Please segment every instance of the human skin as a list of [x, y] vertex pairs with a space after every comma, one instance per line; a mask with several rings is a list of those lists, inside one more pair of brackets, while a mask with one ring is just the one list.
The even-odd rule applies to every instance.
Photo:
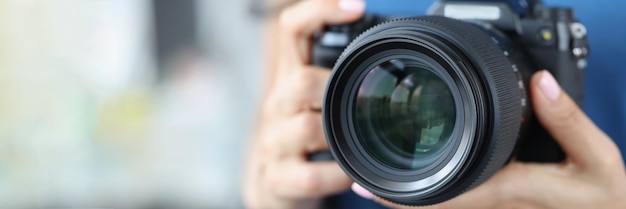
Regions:
[[533, 76], [530, 83], [532, 101], [535, 112], [539, 120], [565, 151], [567, 158], [563, 163], [542, 164], [536, 163], [511, 162], [480, 186], [446, 202], [428, 207], [411, 207], [396, 205], [373, 195], [355, 183], [352, 188], [355, 192], [365, 198], [372, 199], [391, 208], [404, 209], [414, 208], [431, 209], [451, 209], [455, 208], [476, 209], [538, 208], [547, 209], [557, 208], [578, 209], [596, 208], [611, 209], [621, 209], [626, 208], [626, 177], [624, 165], [620, 151], [613, 141], [594, 124], [578, 107], [568, 95], [564, 93], [552, 75], [546, 71], [540, 71]]
[[[256, 131], [253, 137], [246, 167], [244, 190], [245, 203], [248, 208], [288, 209], [293, 208], [319, 208], [320, 202], [324, 197], [347, 190], [351, 186], [357, 194], [393, 208], [415, 208], [396, 205], [376, 197], [349, 179], [335, 162], [306, 162], [306, 154], [329, 149], [324, 138], [320, 111], [325, 86], [331, 70], [310, 65], [311, 36], [325, 25], [346, 23], [356, 20], [363, 14], [364, 2], [357, 0], [303, 0], [285, 9], [268, 23], [267, 46], [267, 83]], [[560, 88], [552, 76], [546, 71], [540, 71], [533, 76], [530, 83], [533, 106], [540, 121], [563, 148], [567, 155], [567, 160], [557, 164], [546, 164], [511, 162], [483, 184], [447, 202], [422, 208], [432, 209], [459, 208], [626, 208], [626, 176], [620, 151], [610, 138], [591, 121]]]
[[352, 182], [335, 162], [310, 162], [306, 160], [307, 153], [328, 150], [322, 127], [321, 107], [326, 83], [331, 70], [310, 65], [310, 52], [311, 36], [324, 25], [346, 23], [357, 20], [363, 14], [364, 4], [360, 1], [314, 0], [304, 0], [283, 10], [279, 16], [269, 22], [267, 59], [268, 67], [266, 91], [260, 112], [256, 131], [253, 136], [247, 162], [244, 183], [244, 195], [246, 206], [252, 208], [284, 209], [295, 208], [318, 208], [321, 198], [348, 190]]

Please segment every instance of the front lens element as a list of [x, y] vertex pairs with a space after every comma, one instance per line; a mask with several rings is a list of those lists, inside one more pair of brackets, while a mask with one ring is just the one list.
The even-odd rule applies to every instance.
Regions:
[[416, 170], [426, 167], [445, 155], [455, 124], [456, 118], [455, 105], [450, 88], [435, 72], [433, 68], [424, 61], [404, 59], [392, 59], [381, 64], [368, 71], [359, 86], [354, 111], [355, 129], [359, 139], [365, 146], [368, 152], [383, 164], [397, 169]]

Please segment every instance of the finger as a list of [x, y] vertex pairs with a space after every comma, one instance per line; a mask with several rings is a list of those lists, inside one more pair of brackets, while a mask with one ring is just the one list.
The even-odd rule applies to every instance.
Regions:
[[474, 209], [480, 209], [497, 208], [498, 205], [501, 204], [500, 197], [503, 194], [494, 192], [495, 185], [486, 183], [482, 185], [450, 200], [439, 204], [429, 206], [419, 207], [399, 205], [388, 201], [383, 199], [379, 197], [374, 197], [374, 201], [375, 201], [390, 208], [403, 209], [413, 208], [414, 209], [418, 208], [421, 209], [451, 209], [455, 208]]
[[320, 162], [312, 163], [301, 161], [292, 161], [270, 170], [274, 173], [268, 175], [273, 188], [277, 195], [287, 198], [317, 198], [339, 193], [347, 190], [352, 182], [348, 176], [341, 169], [336, 162]]
[[268, 100], [266, 106], [270, 114], [277, 114], [289, 116], [304, 111], [314, 110], [318, 111], [321, 110], [322, 105], [325, 92], [325, 88], [331, 72], [329, 69], [322, 68], [311, 66], [304, 66], [300, 65], [298, 69], [294, 69], [290, 72], [283, 73], [277, 78], [279, 83]]
[[302, 108], [305, 109], [321, 110], [324, 97], [326, 90], [326, 86], [331, 73], [329, 69], [311, 66], [304, 66], [301, 70], [292, 73], [290, 80], [290, 86], [286, 86], [284, 89], [288, 91], [287, 95], [294, 95], [296, 99], [295, 101], [299, 101]]
[[[561, 175], [554, 175], [550, 172], [545, 172], [546, 169], [554, 169], [552, 168], [544, 168], [544, 165], [540, 165], [517, 163], [510, 163], [487, 181], [479, 186], [448, 201], [434, 205], [421, 207], [401, 206], [375, 196], [374, 200], [388, 207], [400, 209], [408, 208], [431, 209], [453, 209], [457, 208], [472, 209], [511, 208], [527, 208], [539, 203], [550, 205], [555, 198], [556, 194], [551, 194], [557, 192], [566, 193], [560, 185], [568, 185], [568, 180]], [[554, 188], [546, 186], [546, 182], [557, 186]]]
[[328, 145], [325, 139], [322, 124], [322, 117], [320, 112], [312, 112], [308, 111], [297, 115], [281, 124], [281, 127], [276, 129], [274, 141], [269, 143], [280, 151], [277, 153], [283, 153], [283, 156], [296, 156], [296, 155], [302, 159], [309, 153], [320, 151], [328, 150]]
[[503, 194], [497, 191], [496, 188], [500, 185], [496, 182], [501, 181], [494, 177], [477, 188], [454, 198], [446, 202], [425, 207], [420, 207], [400, 205], [389, 201], [374, 195], [356, 183], [352, 183], [352, 190], [358, 195], [366, 199], [372, 199], [377, 202], [388, 207], [398, 209], [413, 208], [434, 209], [453, 208], [478, 209], [493, 208], [501, 202]]
[[281, 52], [283, 53], [281, 57], [284, 60], [292, 60], [301, 63], [308, 63], [310, 47], [310, 39], [313, 34], [327, 24], [342, 24], [355, 21], [362, 15], [365, 8], [365, 4], [363, 0], [306, 0], [284, 10], [279, 17], [279, 21], [281, 36]]
[[539, 120], [547, 130], [565, 151], [569, 159], [577, 165], [592, 169], [609, 168], [622, 164], [620, 155], [618, 149], [612, 140], [607, 136], [587, 117], [573, 101], [560, 87], [552, 75], [546, 71], [537, 72], [532, 78], [531, 83], [531, 91], [534, 109]]

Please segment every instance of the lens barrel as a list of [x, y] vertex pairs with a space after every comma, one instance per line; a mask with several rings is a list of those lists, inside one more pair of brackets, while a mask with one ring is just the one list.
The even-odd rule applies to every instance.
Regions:
[[339, 164], [353, 180], [376, 195], [393, 202], [408, 205], [431, 205], [448, 200], [484, 182], [506, 163], [511, 157], [518, 139], [523, 116], [523, 107], [520, 101], [525, 100], [519, 73], [492, 36], [479, 26], [470, 23], [443, 17], [430, 16], [424, 17], [394, 20], [377, 25], [356, 38], [345, 50], [336, 63], [328, 85], [323, 108], [323, 121], [331, 152]]

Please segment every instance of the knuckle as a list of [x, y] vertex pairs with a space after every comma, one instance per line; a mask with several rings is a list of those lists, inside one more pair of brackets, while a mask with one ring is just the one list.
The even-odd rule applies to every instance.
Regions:
[[566, 107], [560, 115], [556, 118], [558, 122], [553, 125], [557, 127], [555, 128], [560, 128], [575, 127], [580, 124], [583, 120], [582, 113], [578, 108], [573, 105], [569, 105], [571, 106]]
[[298, 26], [294, 19], [296, 19], [298, 14], [295, 7], [290, 7], [285, 9], [279, 14], [278, 20], [278, 24], [281, 30], [285, 32], [297, 33], [298, 29]]
[[266, 126], [261, 128], [262, 130], [258, 132], [258, 138], [256, 138], [251, 150], [250, 161], [251, 162], [257, 162], [260, 164], [265, 164], [284, 158], [285, 153], [283, 149], [281, 149], [284, 143], [282, 139], [283, 134], [279, 133], [276, 124], [269, 124]]
[[[290, 153], [285, 151], [282, 147], [288, 145], [283, 136], [284, 134], [279, 133], [278, 128], [271, 128], [273, 129], [271, 134], [267, 134], [263, 139], [258, 142], [260, 144], [255, 149], [255, 154], [252, 160], [265, 162], [266, 163], [270, 162], [270, 163], [282, 160], [288, 158], [292, 157]], [[271, 172], [274, 170], [269, 170], [267, 171]]]
[[301, 69], [296, 69], [283, 76], [281, 76], [276, 85], [269, 93], [263, 102], [261, 112], [269, 117], [277, 113], [294, 113], [310, 104], [315, 99], [319, 99], [314, 96], [322, 87], [321, 84], [322, 82], [317, 79], [315, 72], [306, 69], [302, 69], [304, 67], [297, 67]]
[[279, 99], [272, 93], [269, 94], [267, 98], [263, 101], [263, 103], [261, 107], [261, 116], [265, 116], [270, 117], [277, 113], [276, 112], [276, 110], [280, 107], [278, 107], [280, 104]]
[[[265, 186], [266, 182], [264, 178], [251, 178], [247, 179], [244, 185], [243, 198], [245, 205], [249, 208], [262, 208], [263, 206], [264, 195], [263, 193]], [[263, 169], [260, 169], [259, 172], [253, 172], [257, 174], [253, 177], [261, 177], [262, 175]]]
[[325, 0], [323, 1], [302, 1], [292, 6], [285, 9], [279, 14], [278, 21], [280, 27], [288, 32], [298, 35], [305, 27], [309, 26], [317, 21], [321, 17], [326, 16], [323, 14], [332, 10], [330, 9], [336, 5], [333, 0]]
[[598, 162], [602, 168], [607, 168], [607, 170], [614, 171], [616, 166], [617, 167], [623, 164], [622, 156], [621, 155], [619, 149], [615, 147], [611, 147], [609, 150], [608, 148], [603, 152], [598, 154], [602, 155], [598, 158]]
[[[524, 179], [529, 178], [533, 175], [525, 164], [513, 163], [508, 165], [499, 172], [493, 180], [496, 181], [490, 190], [491, 195], [496, 202], [509, 202], [522, 200], [526, 198], [526, 194], [530, 193], [528, 185]], [[519, 181], [510, 181], [510, 179], [519, 179]]]
[[280, 175], [278, 175], [274, 172], [276, 168], [268, 168], [267, 171], [266, 177], [263, 183], [263, 189], [268, 192], [273, 194], [278, 193], [277, 189], [283, 186], [284, 179], [279, 178]]
[[277, 151], [275, 147], [277, 146], [274, 141], [275, 140], [266, 139], [264, 139], [259, 142], [259, 146], [257, 146], [255, 152], [256, 150], [254, 157], [271, 156], [275, 155]]
[[313, 90], [317, 88], [318, 88], [318, 83], [319, 83], [316, 79], [316, 77], [312, 71], [304, 69], [300, 70], [295, 71], [291, 80], [295, 89], [301, 92], [304, 92]]
[[320, 192], [323, 186], [321, 180], [321, 175], [317, 170], [311, 169], [303, 169], [301, 172], [301, 176], [298, 182], [300, 182], [299, 189], [305, 193], [308, 194], [316, 194]]
[[275, 118], [279, 116], [287, 114], [296, 109], [297, 103], [293, 98], [293, 93], [292, 93], [278, 89], [273, 89], [266, 98], [263, 102], [260, 111], [262, 118], [267, 119]]
[[564, 123], [569, 125], [574, 124], [578, 124], [580, 123], [582, 118], [581, 116], [582, 112], [578, 109], [572, 106], [570, 106], [565, 112], [562, 116], [561, 118]]
[[321, 132], [321, 120], [319, 116], [318, 116], [314, 113], [303, 113], [299, 118], [295, 128], [296, 128], [296, 133], [302, 138], [311, 138], [311, 136], [315, 136], [320, 134]]

